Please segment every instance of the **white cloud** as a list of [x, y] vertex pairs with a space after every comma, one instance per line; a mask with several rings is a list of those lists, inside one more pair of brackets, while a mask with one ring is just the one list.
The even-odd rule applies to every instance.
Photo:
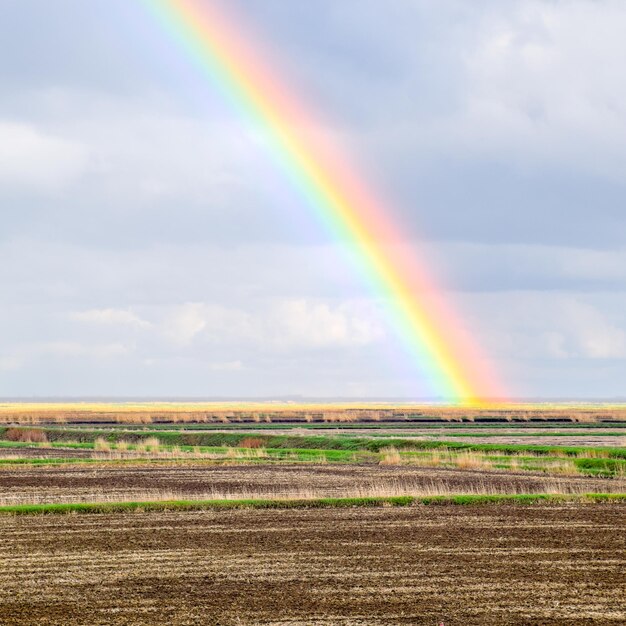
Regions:
[[[201, 119], [159, 108], [152, 103], [97, 93], [69, 90], [62, 92], [65, 109], [62, 127], [69, 141], [89, 145], [89, 189], [94, 186], [112, 202], [135, 203], [134, 210], [140, 210], [143, 204], [163, 201], [178, 202], [182, 197], [205, 203], [210, 201], [222, 204], [228, 201], [228, 190], [242, 185], [243, 178], [247, 187], [257, 185], [263, 180], [260, 172], [266, 159], [261, 151], [254, 148], [254, 140], [237, 118], [225, 117], [223, 113], [206, 111]], [[38, 95], [44, 108], [48, 106], [45, 92]]]
[[20, 369], [24, 363], [24, 359], [16, 355], [9, 355], [0, 357], [0, 371], [8, 372], [15, 371]]
[[473, 43], [466, 52], [467, 81], [466, 106], [461, 122], [464, 129], [452, 127], [452, 133], [461, 132], [476, 150], [509, 150], [530, 156], [538, 162], [549, 160], [577, 165], [588, 170], [623, 179], [623, 169], [618, 165], [626, 155], [626, 89], [623, 82], [624, 28], [626, 21], [626, 5], [620, 0], [556, 2], [524, 0], [499, 7], [483, 16]]
[[198, 303], [187, 303], [175, 309], [175, 310], [163, 324], [164, 333], [170, 340], [176, 344], [185, 345], [190, 343], [207, 325], [207, 311], [205, 305]]
[[31, 125], [0, 120], [0, 183], [7, 184], [33, 186], [48, 189], [61, 188], [72, 182], [83, 173], [87, 160], [87, 151], [83, 144], [76, 141], [54, 136], [39, 130]]
[[586, 303], [570, 303], [564, 316], [566, 326], [573, 335], [574, 352], [591, 359], [610, 359], [615, 358], [619, 359], [626, 358], [626, 331], [611, 321], [606, 314]]
[[101, 343], [97, 344], [82, 343], [77, 341], [45, 341], [47, 342], [25, 344], [15, 347], [11, 353], [0, 357], [0, 371], [15, 371], [23, 368], [34, 361], [51, 357], [58, 359], [81, 359], [86, 358], [98, 360], [106, 360], [127, 356], [133, 352], [133, 348], [120, 342]]
[[[370, 150], [392, 146], [396, 158], [411, 156], [415, 166], [432, 164], [433, 158], [472, 159], [504, 165], [517, 164], [522, 172], [550, 167], [587, 173], [623, 183], [626, 177], [621, 163], [626, 159], [626, 86], [623, 80], [623, 61], [626, 50], [623, 34], [626, 27], [626, 4], [620, 0], [572, 0], [567, 2], [544, 0], [511, 0], [507, 2], [471, 3], [441, 2], [431, 11], [417, 4], [414, 20], [427, 15], [434, 27], [425, 31], [429, 47], [428, 71], [432, 74], [432, 93], [425, 94], [420, 76], [424, 71], [425, 52], [408, 33], [396, 38], [405, 51], [397, 71], [406, 71], [407, 81], [385, 82], [379, 78], [381, 89], [373, 114], [381, 110], [379, 122], [361, 130]], [[415, 106], [398, 112], [379, 103], [382, 96], [393, 105], [415, 101]], [[402, 27], [392, 22], [388, 28], [401, 31]]]
[[354, 305], [346, 304], [332, 307], [327, 303], [310, 301], [303, 298], [279, 303], [269, 316], [265, 323], [268, 331], [268, 335], [273, 336], [273, 342], [277, 345], [292, 348], [297, 346], [311, 348], [337, 347], [368, 344], [380, 340], [384, 334], [380, 325], [375, 322], [370, 315], [366, 315], [364, 311], [359, 311]]
[[371, 307], [352, 302], [332, 306], [328, 303], [301, 299], [280, 300], [268, 305], [260, 306], [253, 312], [239, 308], [200, 303], [187, 303], [178, 307], [166, 318], [161, 326], [163, 335], [174, 343], [183, 346], [196, 341], [203, 343], [242, 345], [251, 344], [261, 349], [280, 350], [335, 348], [366, 345], [380, 340], [385, 335], [381, 324]]
[[82, 311], [78, 311], [70, 313], [70, 319], [78, 321], [109, 325], [120, 325], [131, 326], [141, 328], [149, 328], [151, 323], [141, 318], [130, 310], [109, 308], [103, 309], [93, 309]]
[[586, 359], [590, 360], [613, 359], [626, 359], [626, 322], [614, 301], [609, 307], [599, 295], [597, 299], [583, 294], [551, 292], [504, 292], [495, 294], [476, 294], [464, 297], [468, 310], [473, 310], [474, 327], [478, 327], [481, 318], [489, 321], [489, 325], [481, 324], [490, 352], [502, 358], [514, 360], [551, 359]]

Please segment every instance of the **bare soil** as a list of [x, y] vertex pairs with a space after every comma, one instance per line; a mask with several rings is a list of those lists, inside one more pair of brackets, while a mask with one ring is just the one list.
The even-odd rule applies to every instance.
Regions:
[[121, 465], [110, 464], [45, 466], [0, 466], [0, 504], [9, 504], [144, 499], [158, 498], [163, 496], [181, 498], [236, 497], [319, 497], [334, 496], [422, 494], [445, 493], [540, 493], [557, 491], [564, 493], [599, 492], [626, 492], [626, 481], [575, 476], [547, 476], [539, 473], [449, 469], [376, 465], [313, 465], [309, 464], [275, 465], [216, 465], [188, 462], [178, 464], [154, 462], [149, 464]]
[[[624, 435], [614, 436], [593, 436], [593, 434], [586, 434], [584, 437], [580, 436], [525, 436], [523, 437], [503, 434], [499, 436], [489, 437], [481, 436], [478, 433], [476, 436], [459, 438], [454, 438], [454, 441], [466, 443], [488, 444], [511, 445], [561, 446], [570, 447], [588, 446], [589, 447], [624, 447], [626, 438]], [[445, 439], [445, 434], [439, 438]]]
[[158, 624], [422, 625], [549, 625], [626, 624], [626, 506], [616, 504], [575, 505], [421, 506], [404, 509], [248, 510], [213, 512], [161, 512], [100, 515], [0, 516], [0, 623], [7, 625], [149, 625]]
[[9, 447], [2, 447], [0, 450], [0, 458], [33, 458], [38, 459], [55, 458], [83, 458], [87, 459], [92, 458], [94, 450], [77, 448], [63, 448], [17, 447], [13, 448]]

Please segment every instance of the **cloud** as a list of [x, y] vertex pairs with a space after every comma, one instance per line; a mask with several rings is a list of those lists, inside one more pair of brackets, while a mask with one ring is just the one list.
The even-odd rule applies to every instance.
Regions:
[[524, 0], [494, 6], [465, 19], [453, 63], [459, 72], [454, 104], [438, 113], [430, 113], [415, 119], [404, 117], [394, 124], [399, 141], [409, 145], [423, 158], [479, 159], [497, 170], [507, 165], [526, 177], [547, 168], [570, 175], [572, 170], [586, 176], [603, 178], [623, 184], [626, 178], [619, 164], [626, 156], [626, 90], [623, 86], [621, 60], [624, 52], [623, 26], [626, 21], [626, 6], [618, 1], [593, 2], [582, 0], [567, 3]]
[[161, 325], [163, 335], [182, 347], [196, 341], [200, 343], [227, 344], [240, 347], [250, 343], [258, 349], [289, 351], [301, 349], [312, 350], [327, 348], [339, 349], [352, 346], [364, 346], [381, 340], [384, 335], [380, 321], [372, 309], [358, 303], [350, 302], [332, 306], [328, 303], [312, 301], [302, 298], [282, 300], [262, 305], [253, 312], [245, 309], [202, 303], [186, 303], [174, 309]]
[[573, 354], [592, 359], [626, 359], [626, 331], [611, 321], [606, 314], [594, 307], [583, 302], [575, 303], [569, 303], [564, 315], [565, 327], [572, 333]]
[[[223, 114], [197, 119], [185, 114], [154, 109], [151, 103], [68, 89], [57, 95], [62, 103], [62, 116], [44, 93], [29, 94], [37, 124], [2, 123], [0, 106], [0, 181], [11, 194], [13, 210], [6, 215], [2, 236], [32, 236], [33, 230], [54, 231], [57, 241], [84, 243], [105, 247], [133, 246], [147, 242], [157, 243], [250, 241], [285, 240], [290, 236], [275, 225], [292, 215], [295, 194], [267, 157], [260, 140], [247, 132], [240, 120]], [[32, 197], [33, 188], [48, 195], [46, 205]]]
[[120, 342], [89, 344], [71, 341], [48, 341], [18, 345], [10, 354], [0, 357], [0, 371], [16, 371], [26, 367], [33, 362], [52, 357], [56, 359], [90, 359], [96, 361], [114, 359], [127, 356], [132, 353], [133, 348]]
[[130, 326], [140, 328], [149, 328], [151, 323], [142, 319], [137, 315], [129, 310], [109, 308], [103, 309], [92, 309], [84, 311], [78, 311], [70, 313], [70, 319], [78, 321], [109, 325], [115, 325]]
[[486, 342], [491, 352], [501, 359], [532, 361], [537, 360], [586, 360], [590, 361], [626, 359], [626, 321], [621, 307], [624, 303], [624, 294], [595, 295], [568, 293], [552, 293], [527, 291], [495, 294], [477, 294], [463, 297], [464, 302], [473, 313], [475, 323], [479, 324], [479, 318], [489, 319], [489, 328], [482, 324]]
[[15, 355], [9, 355], [0, 357], [0, 371], [3, 371], [7, 372], [19, 370], [22, 366], [24, 362], [23, 358]]
[[366, 345], [381, 340], [384, 335], [380, 322], [377, 323], [363, 311], [359, 311], [353, 304], [348, 303], [333, 307], [323, 302], [312, 302], [305, 299], [296, 299], [280, 303], [271, 311], [265, 324], [276, 345], [292, 348], [296, 347], [317, 348]]
[[176, 308], [163, 325], [164, 333], [166, 337], [176, 344], [183, 345], [189, 344], [207, 325], [207, 310], [206, 306], [200, 303], [187, 303]]
[[52, 341], [29, 347], [26, 351], [30, 356], [35, 356], [45, 355], [63, 357], [88, 357], [97, 359], [110, 358], [127, 355], [131, 352], [131, 348], [121, 343], [96, 344], [88, 345], [73, 341]]
[[88, 153], [84, 145], [76, 141], [54, 136], [38, 130], [34, 125], [0, 120], [0, 181], [3, 185], [26, 186], [30, 191], [34, 187], [41, 191], [59, 189], [65, 187], [77, 179], [85, 171]]
[[216, 371], [238, 371], [243, 369], [243, 364], [239, 359], [234, 361], [221, 362], [211, 363], [208, 366], [209, 370]]
[[469, 291], [484, 291], [552, 290], [579, 292], [584, 291], [626, 291], [626, 249], [599, 250], [586, 248], [529, 244], [450, 243], [429, 246], [432, 256], [440, 262], [442, 273], [450, 276], [451, 284]]

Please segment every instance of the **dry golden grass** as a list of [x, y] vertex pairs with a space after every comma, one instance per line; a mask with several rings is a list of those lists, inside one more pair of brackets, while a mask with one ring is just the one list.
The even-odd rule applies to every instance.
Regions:
[[[204, 491], [196, 491], [191, 494], [187, 491], [167, 488], [146, 488], [129, 490], [94, 488], [77, 492], [67, 491], [41, 490], [0, 494], [0, 506], [8, 506], [18, 504], [37, 504], [71, 502], [138, 502], [200, 500], [272, 500], [276, 499], [295, 500], [314, 499], [331, 495], [326, 488], [311, 486], [293, 485], [288, 488], [263, 486], [251, 487], [243, 485], [230, 488], [208, 486]], [[422, 497], [460, 495], [514, 495], [525, 493], [563, 494], [570, 495], [587, 493], [589, 489], [585, 483], [578, 484], [556, 478], [546, 479], [536, 486], [522, 488], [514, 485], [498, 485], [486, 478], [460, 488], [440, 480], [417, 484], [409, 479], [395, 479], [354, 485], [341, 493], [341, 497], [354, 498], [379, 498], [407, 496]]]
[[400, 454], [396, 448], [392, 446], [381, 450], [381, 459], [379, 462], [380, 465], [400, 465], [402, 462], [402, 458]]
[[[572, 459], [565, 454], [554, 454], [559, 460], [548, 459], [539, 453], [525, 452], [503, 457], [501, 453], [486, 451], [481, 452], [467, 451], [457, 451], [443, 448], [434, 451], [417, 454], [401, 454], [396, 451], [398, 458], [391, 462], [381, 464], [409, 465], [421, 467], [439, 467], [446, 468], [455, 467], [466, 470], [492, 470], [517, 472], [521, 471], [544, 472], [548, 474], [577, 476], [581, 473]], [[529, 459], [536, 459], [538, 463], [533, 464], [523, 463]]]
[[468, 451], [464, 451], [455, 455], [454, 462], [456, 466], [462, 469], [488, 469], [492, 468], [492, 463], [485, 457], [488, 455], [483, 455]]
[[156, 437], [149, 437], [145, 439], [142, 442], [145, 447], [146, 451], [151, 452], [159, 452], [161, 445], [159, 439]]
[[402, 420], [417, 416], [449, 422], [473, 421], [485, 416], [506, 421], [557, 420], [586, 423], [608, 420], [626, 421], [626, 404], [550, 404], [496, 403], [467, 406], [449, 406], [415, 403], [333, 403], [245, 402], [185, 402], [179, 403], [147, 402], [140, 403], [0, 403], [0, 423], [12, 424], [67, 423], [86, 421], [106, 423], [151, 423], [156, 419], [172, 422], [237, 423], [283, 422], [288, 421], [343, 423], [367, 421]]
[[98, 452], [106, 452], [111, 450], [111, 444], [102, 437], [97, 437], [94, 442], [94, 450]]
[[578, 469], [572, 461], [563, 460], [556, 463], [551, 463], [549, 466], [549, 471], [551, 474], [576, 475], [580, 473]]
[[8, 428], [4, 434], [4, 439], [10, 441], [28, 443], [42, 443], [47, 442], [47, 435], [43, 430], [37, 429]]
[[[263, 447], [238, 448], [228, 447], [221, 451], [204, 451], [198, 446], [185, 450], [178, 446], [164, 446], [160, 444], [157, 438], [149, 438], [133, 443], [122, 440], [115, 443], [110, 443], [99, 437], [95, 442], [94, 451], [90, 458], [101, 460], [140, 459], [176, 459], [187, 460], [198, 459], [244, 461], [269, 458], [267, 452]], [[297, 454], [287, 454], [283, 458], [287, 460], [297, 460]], [[326, 462], [326, 457], [321, 453], [319, 462]]]
[[609, 458], [610, 456], [609, 451], [597, 448], [593, 449], [586, 450], [582, 453], [578, 456], [583, 456], [587, 458]]

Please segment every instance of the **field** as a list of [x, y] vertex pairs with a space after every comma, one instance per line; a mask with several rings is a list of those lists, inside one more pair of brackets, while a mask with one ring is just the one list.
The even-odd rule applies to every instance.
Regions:
[[348, 403], [208, 402], [169, 402], [147, 403], [136, 402], [114, 403], [42, 403], [0, 402], [0, 422], [10, 423], [15, 421], [36, 423], [54, 421], [62, 423], [224, 423], [298, 423], [409, 422], [519, 422], [583, 422], [626, 421], [626, 405], [606, 403], [588, 404], [494, 404], [474, 406], [448, 406], [413, 403]]
[[626, 410], [620, 406], [529, 406], [463, 410], [458, 407], [284, 407], [156, 405], [1, 405], [0, 420], [0, 624], [390, 624], [617, 624], [626, 622]]
[[238, 498], [284, 499], [372, 497], [421, 496], [463, 494], [551, 494], [626, 493], [626, 479], [614, 480], [577, 476], [553, 476], [530, 473], [491, 472], [406, 466], [289, 464], [225, 465], [209, 465], [188, 462], [179, 464], [156, 463], [115, 466], [21, 466], [0, 471], [0, 505], [64, 502], [104, 502], [178, 500], [218, 500]]
[[596, 504], [583, 506], [440, 506], [393, 509], [251, 510], [187, 512], [147, 512], [136, 514], [0, 518], [0, 611], [4, 624], [280, 624], [528, 624], [623, 624], [626, 619], [625, 533], [616, 532], [624, 523], [624, 510], [621, 506]]

